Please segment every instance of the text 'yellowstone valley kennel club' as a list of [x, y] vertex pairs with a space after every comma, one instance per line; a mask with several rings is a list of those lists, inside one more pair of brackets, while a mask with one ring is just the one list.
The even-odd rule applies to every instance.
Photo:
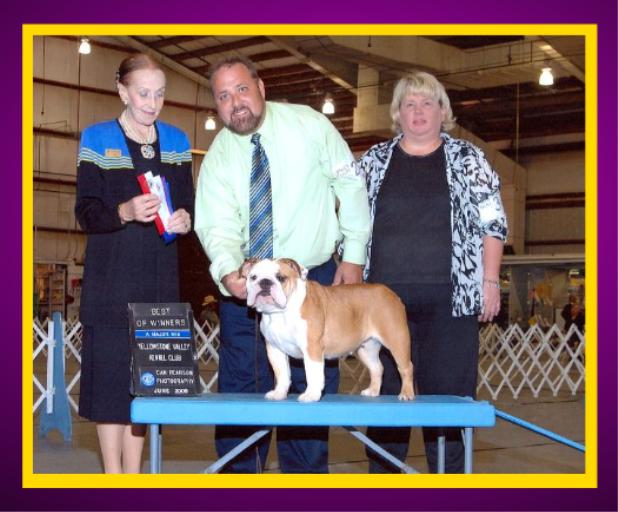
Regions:
[[199, 394], [201, 390], [198, 371], [196, 346], [193, 334], [193, 316], [189, 303], [133, 303], [129, 305], [132, 364], [132, 393], [137, 396], [189, 396]]

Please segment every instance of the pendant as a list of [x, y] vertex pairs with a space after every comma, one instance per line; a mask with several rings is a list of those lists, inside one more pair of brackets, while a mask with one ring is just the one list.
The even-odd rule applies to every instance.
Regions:
[[153, 159], [155, 155], [155, 151], [152, 145], [148, 144], [145, 144], [140, 146], [142, 156], [147, 159]]

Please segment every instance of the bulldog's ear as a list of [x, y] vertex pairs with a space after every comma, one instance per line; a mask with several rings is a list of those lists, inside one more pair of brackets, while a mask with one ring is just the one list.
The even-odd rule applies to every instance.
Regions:
[[308, 271], [305, 267], [300, 264], [293, 259], [289, 258], [280, 258], [277, 260], [281, 263], [287, 264], [290, 267], [297, 273], [302, 280], [306, 280], [307, 275]]
[[256, 258], [247, 258], [243, 263], [239, 269], [238, 272], [240, 276], [241, 277], [246, 279], [249, 273], [252, 266], [258, 261], [260, 261]]
[[307, 280], [308, 272], [309, 272], [308, 269], [301, 265], [300, 266], [301, 269], [300, 276], [303, 281]]

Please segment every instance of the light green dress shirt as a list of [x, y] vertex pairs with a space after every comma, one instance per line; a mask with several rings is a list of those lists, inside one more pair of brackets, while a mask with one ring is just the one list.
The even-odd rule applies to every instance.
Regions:
[[[370, 233], [368, 199], [364, 180], [360, 175], [349, 148], [337, 130], [325, 116], [306, 106], [281, 103], [267, 102], [265, 119], [257, 131], [269, 161], [271, 177], [273, 217], [273, 256], [294, 259], [309, 269], [324, 263], [332, 256], [338, 241], [344, 240], [343, 261], [363, 265], [366, 257], [366, 246]], [[249, 246], [249, 191], [253, 149], [250, 135], [237, 135], [224, 127], [216, 137], [203, 160], [198, 180], [195, 208], [195, 230], [211, 262], [211, 274], [223, 293], [229, 295], [220, 283], [223, 276], [239, 269], [246, 257]]]

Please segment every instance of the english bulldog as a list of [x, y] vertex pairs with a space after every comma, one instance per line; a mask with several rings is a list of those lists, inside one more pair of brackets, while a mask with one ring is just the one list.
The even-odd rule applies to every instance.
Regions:
[[323, 286], [307, 279], [308, 270], [292, 259], [277, 259], [247, 260], [238, 272], [247, 279], [247, 305], [262, 313], [260, 329], [266, 340], [267, 354], [275, 375], [275, 388], [264, 395], [267, 400], [282, 400], [287, 397], [291, 379], [288, 356], [304, 360], [307, 383], [306, 391], [299, 396], [298, 401], [311, 402], [320, 400], [325, 383], [324, 370], [324, 358], [336, 358], [354, 352], [370, 372], [370, 385], [360, 393], [365, 396], [379, 396], [383, 367], [378, 357], [382, 344], [389, 349], [396, 362], [402, 383], [399, 400], [410, 400], [414, 398], [412, 379], [413, 371], [410, 355], [411, 345], [404, 306], [396, 294], [385, 286], [377, 284]]

